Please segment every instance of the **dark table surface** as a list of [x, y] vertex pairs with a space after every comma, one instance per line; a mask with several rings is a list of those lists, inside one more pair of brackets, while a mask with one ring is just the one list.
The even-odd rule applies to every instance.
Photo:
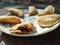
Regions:
[[[3, 33], [2, 34], [0, 30], [0, 45], [60, 45], [60, 25], [58, 28], [53, 31], [46, 34], [33, 37], [17, 37], [13, 36]], [[0, 11], [0, 15], [3, 15], [8, 13], [5, 9], [9, 8], [9, 5], [8, 7], [4, 7], [3, 10], [1, 7]], [[41, 7], [47, 6], [48, 5], [45, 5]], [[12, 7], [11, 5], [10, 7]], [[17, 7], [16, 5], [15, 7]]]

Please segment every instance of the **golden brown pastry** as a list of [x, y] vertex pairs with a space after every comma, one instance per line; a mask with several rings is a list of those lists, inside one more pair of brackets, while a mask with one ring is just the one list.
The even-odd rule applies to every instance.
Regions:
[[43, 11], [38, 14], [39, 16], [51, 14], [54, 14], [54, 7], [51, 5], [50, 5], [43, 10], [41, 10]]
[[16, 34], [25, 34], [30, 33], [34, 31], [34, 27], [32, 23], [28, 22], [24, 22], [20, 24], [18, 24], [16, 25], [11, 28], [10, 29], [11, 33]]
[[34, 7], [36, 6], [29, 6], [28, 8], [29, 12], [29, 16], [32, 16], [37, 14], [38, 12], [38, 10]]
[[15, 8], [11, 8], [7, 10], [12, 14], [14, 14], [20, 17], [23, 17], [24, 15], [23, 11]]
[[60, 22], [60, 15], [56, 15], [58, 14], [54, 15], [49, 15], [39, 16], [37, 20], [38, 23], [41, 27], [46, 28], [51, 27]]
[[18, 17], [14, 16], [0, 16], [0, 23], [7, 23], [14, 24], [21, 23], [21, 21]]

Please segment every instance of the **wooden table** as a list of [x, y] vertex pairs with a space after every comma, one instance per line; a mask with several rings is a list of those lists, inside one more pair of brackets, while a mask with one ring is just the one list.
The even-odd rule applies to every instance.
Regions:
[[[4, 33], [0, 33], [0, 45], [60, 45], [60, 25], [58, 28], [53, 31], [46, 34], [33, 37], [17, 37], [9, 35]], [[4, 11], [5, 7], [4, 9], [0, 9], [0, 15], [6, 14], [7, 12], [5, 9]]]

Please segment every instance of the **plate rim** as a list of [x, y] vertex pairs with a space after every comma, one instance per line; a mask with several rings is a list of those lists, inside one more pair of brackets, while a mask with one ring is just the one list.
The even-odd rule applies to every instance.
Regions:
[[[30, 34], [23, 36], [24, 35], [14, 34], [10, 34], [5, 32], [1, 30], [1, 31], [5, 33], [13, 36], [24, 37], [29, 37], [36, 36], [43, 35], [50, 32], [54, 30], [59, 26], [58, 24], [57, 22], [56, 26], [57, 24], [58, 26], [55, 28], [49, 31], [42, 34], [41, 34], [29, 35]], [[7, 16], [11, 13], [6, 13], [8, 14], [4, 14]], [[40, 10], [41, 10], [41, 9], [40, 8]], [[35, 21], [36, 21], [36, 20], [35, 19]], [[60, 23], [59, 23], [59, 24], [60, 24]], [[55, 25], [54, 25], [54, 26], [55, 26]]]

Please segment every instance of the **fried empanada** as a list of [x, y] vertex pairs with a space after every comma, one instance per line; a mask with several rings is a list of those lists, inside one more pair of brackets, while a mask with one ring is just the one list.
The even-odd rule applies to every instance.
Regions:
[[21, 21], [18, 17], [14, 16], [0, 16], [0, 23], [5, 23], [14, 24], [21, 23]]
[[60, 22], [60, 15], [56, 15], [58, 14], [54, 15], [49, 15], [39, 16], [37, 20], [38, 23], [41, 27], [46, 28], [51, 27]]
[[12, 14], [14, 14], [20, 17], [23, 17], [24, 15], [23, 11], [15, 8], [11, 8], [7, 10]]
[[10, 27], [10, 32], [14, 34], [25, 34], [30, 33], [34, 31], [34, 27], [32, 23], [28, 22], [24, 22], [20, 24], [18, 24], [16, 25], [11, 28]]
[[50, 5], [47, 7], [43, 10], [41, 10], [43, 11], [39, 13], [38, 16], [46, 15], [50, 14], [54, 14], [54, 7], [51, 5]]
[[29, 16], [32, 16], [37, 14], [38, 12], [38, 10], [34, 7], [36, 6], [29, 6], [28, 8], [29, 12]]

